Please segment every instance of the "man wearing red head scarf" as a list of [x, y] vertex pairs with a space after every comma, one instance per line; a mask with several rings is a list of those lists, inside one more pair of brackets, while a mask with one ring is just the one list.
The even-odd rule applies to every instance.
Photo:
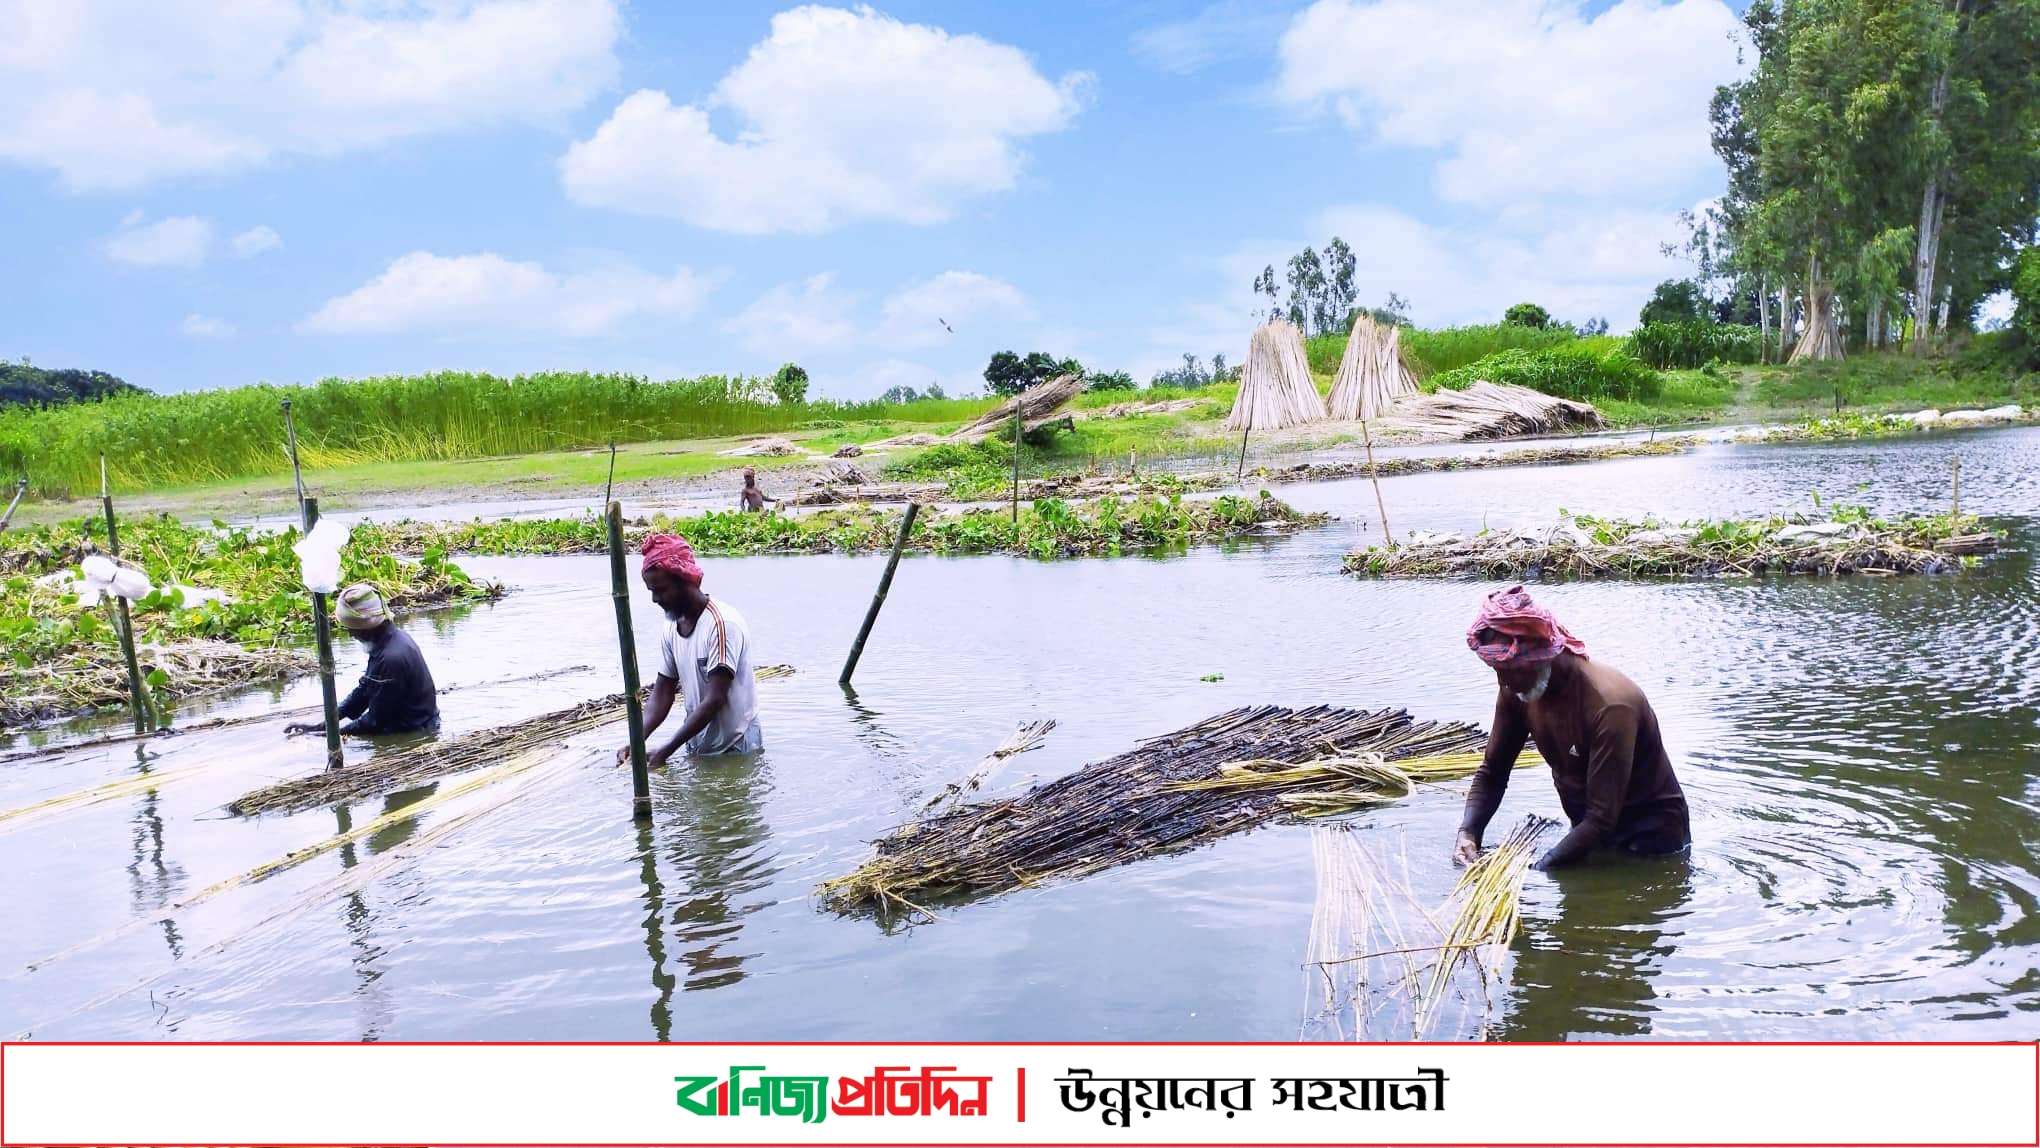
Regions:
[[1661, 854], [1681, 851], [1690, 844], [1688, 808], [1661, 739], [1657, 718], [1640, 689], [1624, 674], [1587, 656], [1585, 645], [1518, 586], [1489, 594], [1467, 635], [1468, 646], [1497, 673], [1498, 697], [1484, 759], [1472, 781], [1454, 851], [1454, 859], [1463, 865], [1479, 857], [1483, 832], [1498, 809], [1520, 753], [1530, 738], [1549, 766], [1571, 830], [1534, 865], [1539, 870], [1578, 862], [1599, 846], [1613, 846], [1632, 853]]
[[[646, 738], [664, 723], [678, 695], [691, 706], [673, 738], [648, 752], [649, 765], [662, 766], [683, 746], [693, 756], [755, 752], [762, 748], [751, 650], [744, 618], [729, 604], [711, 599], [702, 589], [705, 576], [688, 542], [676, 534], [653, 533], [644, 538], [642, 580], [669, 621], [661, 644], [662, 664], [644, 715]], [[628, 759], [628, 746], [618, 752], [619, 764]]]

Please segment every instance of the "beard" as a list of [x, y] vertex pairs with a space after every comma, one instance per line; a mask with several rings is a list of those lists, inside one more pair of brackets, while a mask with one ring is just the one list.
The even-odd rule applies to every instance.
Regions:
[[1533, 703], [1541, 699], [1548, 690], [1552, 674], [1552, 666], [1546, 665], [1540, 671], [1535, 683], [1529, 690], [1518, 692], [1516, 696], [1524, 703]]

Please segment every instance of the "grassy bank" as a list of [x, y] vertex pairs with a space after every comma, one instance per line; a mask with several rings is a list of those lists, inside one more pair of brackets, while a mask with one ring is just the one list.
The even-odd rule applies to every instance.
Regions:
[[[303, 647], [312, 637], [311, 609], [292, 547], [298, 534], [193, 527], [167, 517], [125, 519], [121, 524], [123, 559], [146, 572], [158, 590], [132, 606], [136, 640], [150, 690], [166, 700], [306, 671], [312, 667]], [[0, 577], [6, 580], [0, 601], [0, 637], [8, 658], [0, 667], [0, 725], [13, 725], [126, 702], [126, 674], [111, 606], [81, 607], [74, 592], [47, 583], [106, 545], [104, 521], [87, 519], [0, 534]], [[356, 540], [343, 555], [344, 578], [375, 584], [400, 612], [498, 596], [501, 587], [473, 580], [435, 549], [408, 561]], [[226, 600], [187, 598], [183, 587], [219, 591]]]
[[[1133, 552], [1291, 532], [1329, 522], [1328, 515], [1302, 513], [1263, 492], [1258, 498], [1223, 496], [1203, 502], [1173, 497], [1108, 498], [1078, 503], [1044, 498], [1022, 507], [1017, 526], [1007, 510], [950, 511], [927, 507], [918, 518], [907, 549], [951, 556], [1002, 553], [1035, 558], [1108, 557]], [[722, 512], [684, 518], [655, 517], [632, 524], [626, 533], [633, 543], [653, 530], [681, 533], [704, 556], [879, 553], [889, 550], [898, 531], [901, 512], [857, 507], [795, 516]], [[603, 524], [593, 518], [455, 523], [400, 522], [356, 527], [359, 543], [388, 552], [505, 555], [593, 554], [606, 552]]]
[[630, 376], [563, 372], [514, 377], [449, 372], [425, 376], [326, 381], [313, 386], [256, 386], [165, 395], [139, 394], [62, 407], [0, 410], [0, 467], [27, 473], [37, 490], [49, 496], [97, 489], [100, 454], [110, 460], [117, 490], [138, 490], [288, 473], [279, 403], [291, 401], [303, 460], [313, 470], [360, 465], [496, 457], [664, 439], [698, 439], [803, 429], [830, 430], [852, 422], [928, 425], [957, 424], [991, 406], [988, 400], [923, 400], [912, 403], [778, 403], [761, 381], [717, 377], [656, 383]]

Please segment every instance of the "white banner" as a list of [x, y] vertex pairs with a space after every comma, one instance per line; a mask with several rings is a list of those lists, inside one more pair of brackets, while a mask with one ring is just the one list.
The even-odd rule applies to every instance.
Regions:
[[657, 1144], [1344, 1145], [2040, 1145], [2040, 1046], [2028, 1044], [1571, 1044], [1567, 1045], [1099, 1044], [23, 1044], [0, 1046], [0, 1143], [7, 1145], [653, 1145]]

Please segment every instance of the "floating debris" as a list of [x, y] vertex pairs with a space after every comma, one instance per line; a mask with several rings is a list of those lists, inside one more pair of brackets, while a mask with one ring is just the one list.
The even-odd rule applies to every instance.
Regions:
[[[1469, 753], [1484, 744], [1485, 734], [1469, 724], [1414, 721], [1404, 710], [1362, 711], [1326, 705], [1300, 710], [1261, 705], [1236, 709], [1144, 743], [1130, 751], [1037, 786], [1014, 798], [965, 805], [904, 825], [876, 844], [876, 856], [849, 875], [826, 882], [817, 891], [825, 904], [839, 911], [904, 912], [933, 917], [932, 903], [992, 896], [1055, 879], [1069, 879], [1208, 843], [1297, 811], [1285, 794], [1336, 788], [1372, 792], [1385, 783], [1407, 793], [1409, 779], [1383, 781], [1383, 767], [1420, 771], [1433, 780], [1447, 774], [1422, 760]], [[1328, 766], [1308, 779], [1308, 789], [1270, 776], [1264, 762], [1298, 764], [1372, 754], [1375, 772], [1362, 777]], [[1245, 772], [1226, 773], [1234, 763], [1253, 763]]]
[[1931, 515], [1884, 521], [1858, 509], [1841, 508], [1829, 519], [1812, 521], [1795, 517], [1665, 524], [1653, 519], [1626, 521], [1575, 516], [1544, 532], [1488, 531], [1469, 537], [1453, 534], [1418, 534], [1392, 550], [1375, 546], [1346, 556], [1346, 572], [1369, 577], [1417, 577], [1467, 575], [1490, 579], [1745, 576], [1776, 573], [1812, 575], [1938, 573], [1971, 564], [1999, 549], [1999, 535], [1984, 528], [1975, 516]]

